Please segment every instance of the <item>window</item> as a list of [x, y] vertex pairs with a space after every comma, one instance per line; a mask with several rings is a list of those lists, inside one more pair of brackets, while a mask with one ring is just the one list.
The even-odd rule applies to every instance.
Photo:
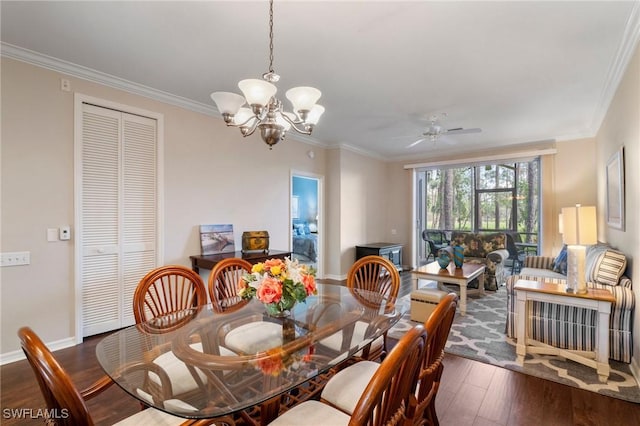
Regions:
[[[419, 204], [417, 209], [419, 232], [425, 229], [437, 229], [446, 231], [503, 232], [513, 233], [517, 241], [537, 244], [539, 229], [539, 196], [540, 192], [539, 159], [526, 162], [501, 163], [423, 170], [418, 173], [418, 192], [416, 199]], [[418, 250], [421, 260], [424, 248]]]

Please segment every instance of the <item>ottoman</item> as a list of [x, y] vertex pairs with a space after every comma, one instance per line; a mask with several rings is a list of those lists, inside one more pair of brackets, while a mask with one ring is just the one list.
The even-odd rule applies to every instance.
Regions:
[[410, 296], [411, 301], [410, 310], [410, 317], [412, 321], [424, 323], [435, 309], [439, 302], [450, 293], [435, 289], [419, 289], [413, 291]]

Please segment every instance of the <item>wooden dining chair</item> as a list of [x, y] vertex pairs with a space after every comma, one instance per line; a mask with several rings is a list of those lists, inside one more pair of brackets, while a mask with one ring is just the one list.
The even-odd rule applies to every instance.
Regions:
[[[455, 314], [458, 298], [455, 293], [450, 293], [441, 300], [425, 323], [424, 327], [427, 333], [426, 348], [422, 359], [417, 390], [407, 412], [407, 416], [414, 425], [428, 424], [437, 426], [438, 422], [435, 410], [435, 398], [438, 390], [443, 369], [442, 361], [444, 356], [444, 349]], [[321, 401], [336, 407], [347, 413], [353, 413], [359, 396], [381, 364], [365, 360], [351, 365], [340, 371], [328, 381], [321, 394]]]
[[143, 277], [138, 284], [133, 297], [133, 309], [136, 323], [140, 323], [150, 319], [189, 308], [207, 304], [207, 295], [204, 283], [200, 275], [188, 268], [180, 265], [167, 265], [152, 270]]
[[[243, 275], [252, 271], [252, 263], [240, 258], [227, 258], [217, 263], [213, 268], [208, 281], [208, 289], [213, 309], [220, 314], [240, 309], [250, 301], [242, 298], [238, 293], [238, 285]], [[224, 342], [224, 349], [242, 353], [252, 353], [282, 345], [282, 326], [276, 323], [254, 318], [243, 324], [235, 323], [232, 330], [225, 333]]]
[[[389, 260], [380, 256], [372, 255], [361, 258], [354, 263], [348, 272], [347, 279], [347, 286], [358, 300], [369, 308], [365, 315], [374, 316], [379, 315], [380, 311], [382, 298], [386, 300], [384, 307], [384, 313], [392, 312], [395, 308], [395, 304], [400, 286], [400, 275], [394, 264]], [[374, 340], [363, 354], [364, 357], [370, 360], [383, 359], [387, 352], [387, 334], [385, 331], [384, 335]], [[359, 320], [355, 326], [353, 333], [353, 339], [364, 339], [368, 324]], [[367, 290], [369, 296], [357, 292], [357, 290]]]
[[430, 425], [435, 426], [439, 425], [435, 408], [435, 400], [440, 384], [443, 368], [444, 350], [456, 312], [458, 297], [455, 293], [450, 293], [441, 300], [425, 323], [425, 327], [427, 334], [427, 344], [419, 375], [419, 384], [416, 394], [416, 403], [407, 415], [413, 419], [413, 425]]
[[[35, 374], [39, 386], [49, 411], [56, 418], [48, 419], [46, 423], [52, 425], [89, 426], [94, 424], [87, 407], [86, 401], [102, 393], [114, 383], [108, 376], [104, 376], [84, 390], [78, 390], [69, 375], [34, 331], [28, 327], [21, 327], [18, 332], [22, 349]], [[210, 419], [194, 421], [179, 417], [151, 408], [147, 408], [115, 424], [136, 426], [141, 425], [207, 425], [217, 422], [225, 423], [224, 419]], [[234, 424], [230, 422], [226, 424]]]
[[[366, 340], [369, 329], [371, 323], [375, 323], [381, 314], [392, 312], [395, 308], [395, 304], [400, 284], [400, 277], [396, 268], [390, 260], [377, 255], [369, 255], [361, 258], [354, 263], [348, 272], [346, 284], [352, 294], [364, 307], [365, 311], [363, 315], [364, 319], [354, 323], [352, 327], [341, 331], [321, 340], [319, 344], [332, 350], [337, 354], [343, 353], [346, 348], [353, 347], [354, 342], [362, 342]], [[371, 360], [383, 359], [387, 352], [386, 337], [386, 331], [383, 336], [378, 337], [361, 351], [356, 355]]]
[[244, 305], [249, 302], [238, 295], [238, 285], [243, 275], [251, 272], [252, 266], [250, 262], [240, 258], [227, 258], [217, 263], [212, 270], [209, 276], [208, 285], [209, 296], [214, 310], [217, 312], [224, 312], [230, 309], [236, 309]]
[[[192, 315], [184, 314], [184, 310], [191, 308], [200, 308], [207, 303], [207, 297], [206, 288], [200, 275], [188, 268], [180, 265], [167, 265], [152, 270], [141, 279], [134, 293], [133, 304], [134, 315], [136, 323], [144, 325], [147, 330], [150, 324], [145, 323], [153, 319], [158, 319], [159, 323], [151, 322], [158, 327], [157, 332], [165, 333], [183, 326], [192, 319]], [[199, 388], [198, 383], [207, 380], [202, 372], [188, 367], [174, 355], [170, 348], [164, 349], [145, 347], [141, 349], [151, 354], [158, 352], [151, 362], [160, 368], [169, 378], [170, 386], [163, 386], [158, 374], [150, 371], [143, 388], [138, 390], [138, 394], [150, 403], [159, 395], [164, 399], [179, 397], [184, 394], [195, 391]], [[202, 342], [196, 342], [191, 345], [194, 350], [203, 351]], [[174, 317], [183, 314], [181, 318]]]
[[406, 425], [409, 420], [405, 414], [409, 398], [414, 393], [418, 376], [420, 362], [424, 355], [426, 332], [423, 326], [418, 325], [407, 332], [379, 366], [369, 380], [365, 389], [356, 395], [357, 401], [351, 415], [335, 407], [321, 401], [313, 400], [307, 401], [295, 406], [275, 419], [270, 425], [277, 426], [297, 426], [302, 424], [315, 425], [349, 425], [353, 426], [360, 425], [376, 426], [389, 425]]

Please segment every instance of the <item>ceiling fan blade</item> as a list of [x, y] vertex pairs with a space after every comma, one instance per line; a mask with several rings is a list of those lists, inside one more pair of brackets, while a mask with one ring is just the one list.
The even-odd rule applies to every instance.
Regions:
[[410, 144], [406, 147], [408, 149], [413, 147], [426, 140], [424, 139], [426, 138], [422, 138]]
[[463, 134], [478, 133], [482, 131], [482, 129], [478, 128], [472, 128], [468, 129], [460, 128], [456, 128], [454, 129], [449, 129], [445, 131], [441, 132], [444, 134]]

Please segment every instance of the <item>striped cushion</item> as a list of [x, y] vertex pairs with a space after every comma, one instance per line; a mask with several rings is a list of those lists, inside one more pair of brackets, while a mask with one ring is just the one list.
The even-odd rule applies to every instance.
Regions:
[[[530, 312], [531, 318], [529, 334], [544, 343], [573, 349], [588, 350], [592, 348], [595, 337], [595, 327], [596, 322], [592, 311], [581, 308], [570, 308], [544, 302], [532, 302], [533, 308]], [[609, 290], [616, 300], [611, 309], [609, 328], [609, 354], [611, 359], [630, 364], [633, 353], [632, 321], [635, 308], [635, 296], [632, 290], [631, 280], [622, 275], [618, 285], [612, 286], [595, 283], [588, 283], [589, 287]], [[526, 275], [513, 275], [508, 277], [506, 281], [507, 295], [507, 317], [505, 329], [506, 333], [509, 337], [515, 338], [516, 328], [516, 299], [513, 287], [518, 279], [543, 281], [557, 283], [566, 283], [564, 279], [543, 278], [536, 274], [530, 268], [530, 273]]]
[[595, 245], [587, 248], [585, 278], [587, 282], [595, 282], [608, 285], [618, 285], [620, 278], [623, 274], [626, 268], [627, 262], [624, 254], [602, 245]]

